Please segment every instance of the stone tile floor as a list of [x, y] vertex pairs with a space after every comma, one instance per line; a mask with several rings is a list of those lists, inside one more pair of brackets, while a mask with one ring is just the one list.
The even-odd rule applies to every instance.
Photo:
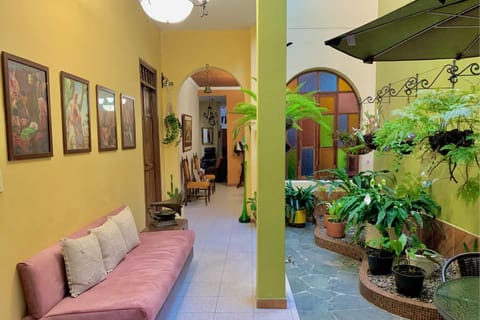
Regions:
[[294, 298], [300, 320], [307, 320], [330, 319], [334, 320], [347, 319], [366, 319], [373, 320], [404, 319], [381, 309], [370, 303], [360, 295], [358, 285], [359, 280], [358, 276], [359, 262], [355, 260], [324, 249], [317, 246], [314, 241], [314, 225], [308, 222], [305, 228], [288, 227], [286, 231], [286, 272]]

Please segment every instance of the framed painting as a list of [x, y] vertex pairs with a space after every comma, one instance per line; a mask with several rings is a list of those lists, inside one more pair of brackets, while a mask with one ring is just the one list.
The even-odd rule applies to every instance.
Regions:
[[97, 110], [97, 118], [98, 140], [98, 151], [106, 151], [117, 150], [118, 147], [117, 140], [116, 109], [115, 104], [115, 92], [112, 90], [96, 84]]
[[61, 93], [62, 115], [63, 141], [64, 154], [72, 153], [91, 152], [90, 118], [89, 95], [89, 82], [86, 80], [65, 72], [61, 72]]
[[182, 141], [183, 153], [192, 149], [192, 115], [182, 114]]
[[122, 149], [132, 149], [136, 148], [136, 138], [135, 117], [134, 102], [134, 98], [123, 94], [120, 95], [121, 101], [121, 122], [122, 144]]
[[8, 160], [18, 160], [49, 157], [53, 156], [51, 125], [50, 99], [49, 92], [49, 72], [47, 67], [2, 51], [4, 101], [6, 125], [7, 146]]

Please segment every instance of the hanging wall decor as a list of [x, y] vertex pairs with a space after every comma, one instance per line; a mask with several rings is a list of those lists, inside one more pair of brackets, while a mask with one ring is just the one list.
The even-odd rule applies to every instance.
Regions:
[[99, 151], [104, 151], [117, 150], [117, 133], [115, 103], [115, 92], [102, 86], [98, 85], [96, 86], [97, 98], [97, 109], [98, 141]]
[[182, 114], [182, 125], [183, 131], [182, 129], [183, 135], [182, 143], [183, 149], [183, 153], [192, 149], [192, 115]]
[[136, 136], [135, 119], [134, 98], [123, 94], [121, 94], [121, 125], [122, 145], [122, 149], [132, 149], [136, 148]]
[[72, 153], [91, 152], [90, 120], [89, 89], [89, 81], [61, 71], [61, 86], [62, 116], [63, 138], [63, 143], [64, 153]]
[[36, 158], [49, 157], [53, 156], [51, 126], [50, 102], [49, 89], [49, 76], [48, 67], [33, 62], [2, 51], [4, 99], [8, 156], [8, 160], [18, 160]]

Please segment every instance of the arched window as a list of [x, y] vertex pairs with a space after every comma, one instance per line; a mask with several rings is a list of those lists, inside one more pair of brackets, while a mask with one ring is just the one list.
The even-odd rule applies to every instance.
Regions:
[[358, 172], [358, 157], [347, 155], [343, 149], [341, 143], [336, 137], [336, 133], [340, 131], [352, 132], [352, 128], [359, 128], [360, 118], [360, 107], [357, 96], [350, 83], [341, 76], [331, 71], [323, 70], [310, 70], [296, 76], [288, 83], [288, 87], [292, 89], [303, 83], [300, 92], [316, 92], [315, 97], [318, 105], [328, 109], [324, 114], [330, 130], [318, 125], [312, 120], [305, 120], [301, 121], [302, 130], [288, 129], [287, 134], [287, 179], [305, 178], [312, 175], [319, 170], [330, 168], [346, 168], [350, 175]]

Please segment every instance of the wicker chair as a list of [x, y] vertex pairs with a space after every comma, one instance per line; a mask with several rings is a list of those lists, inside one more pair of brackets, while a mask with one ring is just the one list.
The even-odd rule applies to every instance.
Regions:
[[480, 277], [480, 252], [466, 252], [468, 253], [463, 253], [452, 257], [446, 261], [442, 268], [442, 282], [448, 281], [448, 276], [447, 272], [449, 267], [455, 262], [457, 265], [460, 272], [461, 277], [470, 276], [475, 276]]

